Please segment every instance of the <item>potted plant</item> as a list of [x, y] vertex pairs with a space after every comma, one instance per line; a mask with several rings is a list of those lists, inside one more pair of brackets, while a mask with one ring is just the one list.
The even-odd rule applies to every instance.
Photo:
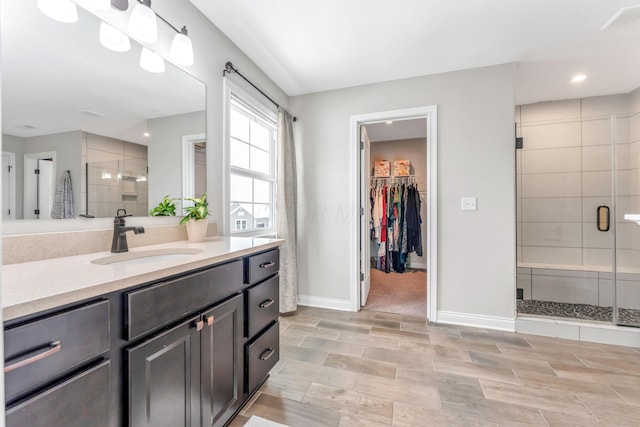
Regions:
[[199, 198], [184, 198], [184, 200], [191, 201], [194, 205], [183, 207], [185, 215], [180, 222], [181, 225], [186, 223], [189, 242], [190, 241], [196, 242], [201, 241], [205, 238], [207, 230], [208, 222], [207, 216], [210, 214], [208, 208], [208, 202], [206, 198], [206, 192]]
[[149, 211], [149, 216], [176, 216], [176, 206], [173, 200], [167, 194], [158, 205]]

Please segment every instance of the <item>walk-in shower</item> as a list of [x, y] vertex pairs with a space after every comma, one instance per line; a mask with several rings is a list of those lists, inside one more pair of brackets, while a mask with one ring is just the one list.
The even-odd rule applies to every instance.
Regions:
[[640, 90], [626, 94], [523, 105], [516, 107], [517, 136], [523, 138], [522, 148], [517, 149], [517, 315], [538, 315], [613, 323], [620, 325], [640, 327], [640, 224], [624, 219], [625, 214], [640, 214]]

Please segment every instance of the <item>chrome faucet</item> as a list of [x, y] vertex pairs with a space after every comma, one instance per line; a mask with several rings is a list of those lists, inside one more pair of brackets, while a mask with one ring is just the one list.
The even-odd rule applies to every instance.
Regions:
[[114, 218], [114, 228], [111, 251], [113, 253], [120, 253], [128, 251], [126, 232], [132, 231], [136, 234], [145, 233], [144, 227], [126, 227], [125, 217], [132, 216], [131, 214], [127, 214], [125, 209], [118, 209], [115, 217]]

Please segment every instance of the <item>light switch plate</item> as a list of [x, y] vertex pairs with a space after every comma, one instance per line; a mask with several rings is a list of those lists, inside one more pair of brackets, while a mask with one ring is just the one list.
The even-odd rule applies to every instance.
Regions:
[[461, 198], [462, 204], [462, 210], [465, 211], [476, 211], [477, 209], [477, 198], [475, 197], [463, 197]]

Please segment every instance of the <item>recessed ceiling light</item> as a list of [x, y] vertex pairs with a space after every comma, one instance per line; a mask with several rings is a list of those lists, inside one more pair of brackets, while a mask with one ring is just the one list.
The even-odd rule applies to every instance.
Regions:
[[145, 132], [142, 134], [146, 137], [149, 137], [150, 135], [150, 133], [149, 132]]
[[388, 125], [390, 125], [394, 122], [392, 121], [387, 121], [385, 123]]
[[588, 77], [584, 74], [576, 74], [571, 80], [572, 83], [579, 83], [584, 81]]

